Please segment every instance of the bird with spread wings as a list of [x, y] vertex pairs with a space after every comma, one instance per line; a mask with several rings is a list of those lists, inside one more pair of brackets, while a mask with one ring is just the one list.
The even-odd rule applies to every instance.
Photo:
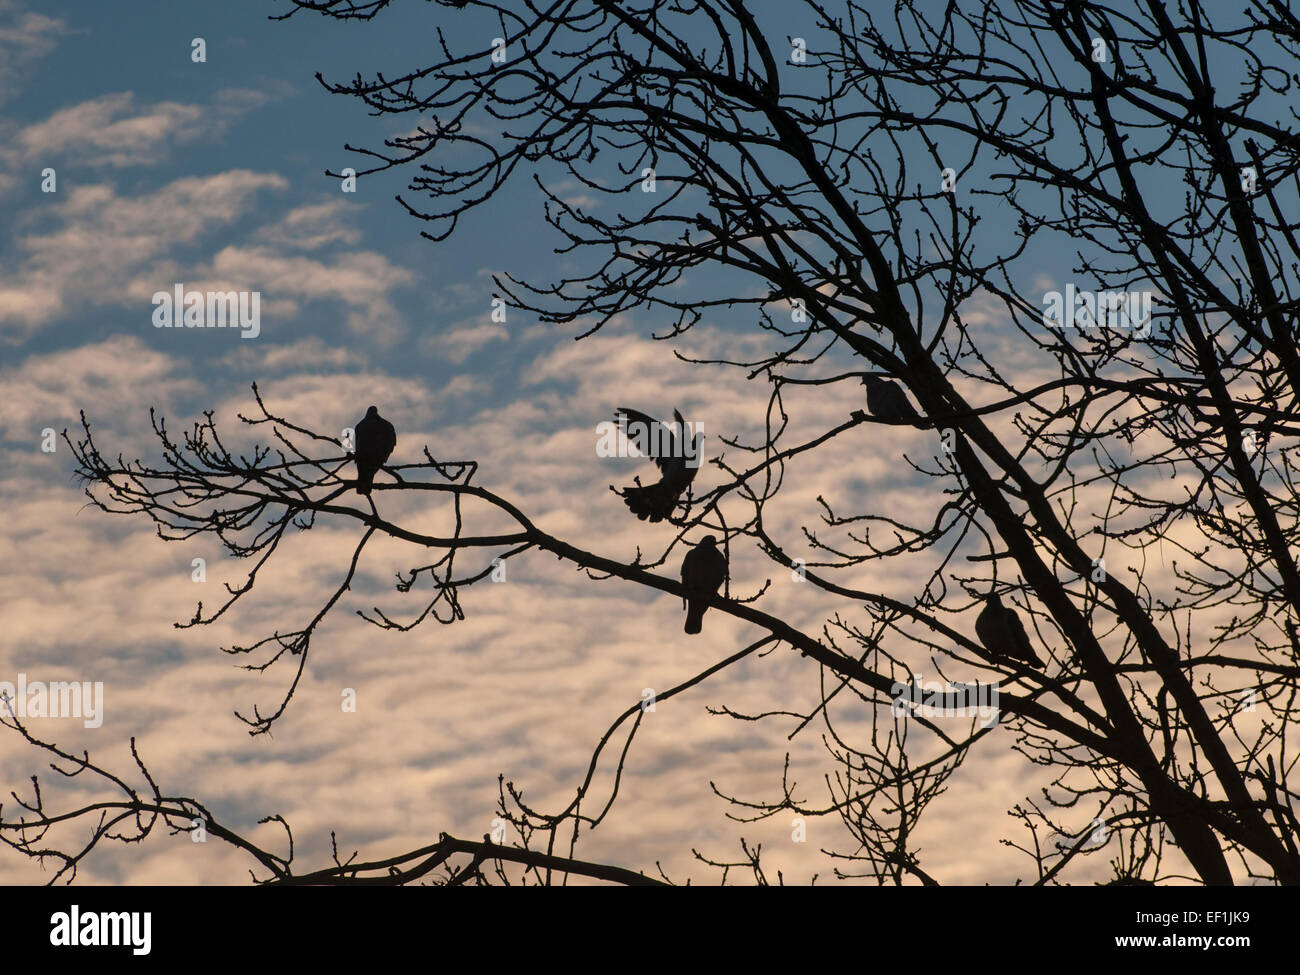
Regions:
[[659, 482], [643, 486], [638, 478], [635, 484], [616, 492], [622, 496], [629, 510], [641, 520], [656, 522], [669, 518], [698, 471], [700, 436], [689, 439], [690, 433], [680, 412], [674, 409], [677, 430], [639, 411], [620, 407], [615, 414], [629, 441], [635, 444], [641, 453], [652, 457], [661, 474]]

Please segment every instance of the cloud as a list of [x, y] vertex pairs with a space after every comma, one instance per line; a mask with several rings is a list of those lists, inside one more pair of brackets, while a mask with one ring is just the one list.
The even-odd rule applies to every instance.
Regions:
[[223, 358], [222, 365], [241, 375], [263, 376], [307, 369], [326, 369], [333, 371], [346, 368], [355, 358], [354, 353], [342, 345], [326, 343], [317, 336], [299, 341], [277, 344], [242, 342]]
[[184, 261], [182, 247], [202, 244], [220, 230], [248, 214], [259, 191], [285, 188], [289, 182], [278, 175], [233, 169], [214, 176], [180, 178], [144, 196], [122, 197], [108, 184], [74, 187], [61, 201], [50, 205], [54, 229], [22, 236], [17, 243], [25, 256], [14, 273], [0, 277], [0, 333], [20, 340], [78, 309], [113, 305], [137, 308], [139, 326], [147, 326], [152, 312], [151, 295], [178, 282], [193, 290], [261, 291], [266, 323], [295, 318], [307, 301], [333, 301], [344, 305], [349, 329], [390, 345], [406, 328], [390, 298], [390, 291], [412, 281], [412, 274], [375, 252], [344, 249], [323, 260], [283, 253], [283, 248], [309, 249], [332, 241], [355, 242], [359, 234], [342, 222], [343, 211], [333, 202], [302, 206], [249, 235], [250, 243], [224, 246], [208, 259], [200, 254]]
[[175, 394], [197, 387], [193, 380], [176, 375], [176, 359], [131, 336], [116, 336], [106, 340], [46, 354], [31, 355], [17, 365], [0, 370], [0, 401], [7, 405], [0, 419], [0, 438], [35, 449], [41, 428], [49, 426], [61, 432], [65, 425], [76, 428], [81, 408], [104, 421], [120, 420], [129, 414], [147, 415], [148, 405], [168, 403]]
[[206, 134], [205, 111], [201, 106], [168, 101], [156, 103], [143, 111], [137, 110], [133, 92], [105, 95], [56, 112], [44, 121], [24, 128], [17, 135], [16, 142], [24, 157], [48, 160], [53, 163], [63, 156], [89, 160], [95, 163], [117, 167], [158, 162], [159, 150], [168, 142], [182, 143], [194, 140]]
[[451, 327], [444, 331], [433, 331], [420, 342], [421, 351], [456, 365], [461, 365], [474, 353], [493, 343], [509, 340], [513, 335], [505, 325], [476, 322], [470, 324]]
[[[206, 798], [221, 817], [272, 845], [283, 837], [256, 819], [279, 811], [293, 823], [300, 867], [328, 864], [331, 827], [343, 851], [377, 857], [424, 845], [442, 829], [473, 837], [490, 830], [500, 771], [542, 809], [566, 804], [607, 724], [649, 687], [661, 693], [755, 638], [752, 626], [711, 611], [702, 638], [684, 637], [680, 601], [611, 579], [595, 580], [546, 554], [528, 553], [507, 563], [507, 581], [463, 588], [464, 620], [401, 634], [378, 631], [354, 614], [378, 606], [403, 622], [418, 614], [430, 590], [393, 591], [394, 573], [431, 562], [439, 552], [378, 538], [365, 553], [352, 587], [322, 628], [297, 695], [274, 737], [249, 741], [229, 711], [276, 703], [288, 679], [283, 666], [260, 676], [237, 670], [219, 649], [304, 622], [339, 581], [360, 535], [358, 524], [328, 516], [289, 538], [252, 593], [220, 626], [175, 631], [201, 598], [209, 610], [250, 568], [203, 537], [164, 544], [146, 520], [109, 516], [84, 505], [62, 442], [53, 456], [36, 449], [42, 428], [72, 426], [84, 406], [106, 450], [156, 457], [147, 408], [159, 405], [177, 433], [213, 404], [231, 447], [271, 436], [231, 421], [251, 406], [247, 383], [256, 379], [270, 409], [335, 436], [373, 401], [399, 428], [394, 463], [475, 458], [477, 484], [502, 492], [546, 530], [614, 559], [657, 554], [673, 540], [674, 527], [637, 522], [607, 487], [655, 475], [645, 459], [596, 457], [596, 425], [621, 404], [706, 424], [705, 455], [742, 468], [756, 460], [721, 440], [761, 441], [770, 387], [729, 368], [682, 364], [672, 350], [706, 359], [761, 359], [775, 337], [698, 328], [671, 344], [650, 341], [618, 321], [580, 344], [559, 328], [490, 323], [490, 272], [448, 265], [435, 331], [411, 338], [392, 294], [416, 278], [380, 251], [362, 251], [356, 203], [337, 194], [258, 209], [291, 182], [277, 174], [233, 169], [126, 190], [111, 183], [75, 186], [13, 216], [14, 249], [0, 274], [0, 335], [23, 338], [83, 308], [125, 308], [119, 336], [89, 341], [67, 328], [51, 338], [74, 346], [0, 367], [0, 493], [8, 516], [0, 530], [0, 663], [36, 678], [105, 679], [107, 724], [96, 734], [54, 722], [39, 729], [127, 774], [131, 734], [165, 790]], [[778, 796], [786, 753], [804, 799], [825, 800], [825, 777], [843, 771], [824, 751], [817, 723], [791, 741], [786, 718], [739, 723], [706, 708], [813, 710], [823, 673], [787, 647], [720, 673], [643, 717], [613, 814], [578, 847], [578, 856], [714, 880], [689, 851], [733, 860], [739, 835], [763, 843], [768, 869], [802, 881], [832, 865], [820, 850], [853, 847], [834, 816], [810, 821], [808, 843], [792, 844], [789, 816], [738, 825], [709, 785], [747, 800]], [[827, 526], [821, 504], [925, 526], [946, 501], [943, 482], [915, 475], [907, 463], [937, 454], [934, 432], [863, 425], [786, 464], [782, 493], [764, 507], [765, 528], [791, 555], [825, 560], [802, 530], [835, 547], [858, 552], [865, 525]], [[8, 158], [72, 160], [113, 176], [219, 133], [275, 94], [229, 88], [200, 105], [126, 92], [100, 94], [11, 133]], [[1004, 811], [1051, 778], [1011, 749], [1012, 733], [1002, 728], [983, 742], [912, 838], [944, 882], [1008, 881], [1024, 862], [997, 842], [1019, 831]], [[150, 295], [180, 280], [190, 288], [263, 291], [262, 340], [216, 344], [208, 357], [148, 326]], [[104, 882], [246, 882], [248, 860], [220, 843], [161, 838], [139, 848], [105, 847], [86, 862], [82, 880]], [[750, 596], [772, 581], [757, 605], [816, 635], [833, 616], [870, 626], [862, 603], [818, 591], [741, 542], [733, 550], [732, 594]], [[784, 447], [816, 438], [865, 405], [860, 385], [848, 381], [783, 389]], [[1006, 327], [1006, 307], [992, 297], [963, 309], [990, 360], [1022, 380], [1053, 379], [1052, 362]], [[910, 603], [935, 571], [932, 553], [912, 553], [822, 573]], [[422, 532], [447, 528], [451, 509], [429, 492], [375, 492], [383, 517]], [[61, 22], [27, 14], [19, 51], [0, 0], [0, 97], [18, 59], [52, 47]], [[870, 733], [870, 707], [846, 694], [830, 706], [838, 735], [861, 744]], [[0, 781], [20, 785], [45, 766], [0, 732]], [[7, 851], [0, 858], [0, 880], [41, 881], [49, 875]], [[931, 678], [927, 649], [889, 636], [886, 649]], [[448, 383], [430, 381], [414, 350], [463, 368]], [[325, 335], [315, 311], [340, 307], [351, 333]], [[954, 378], [975, 404], [1003, 396], [995, 386]], [[596, 205], [578, 183], [556, 188], [576, 205]], [[725, 476], [706, 463], [695, 488], [708, 491]], [[470, 552], [457, 562], [464, 573], [483, 567], [490, 553]], [[468, 502], [463, 513], [475, 527], [500, 522]], [[86, 778], [42, 784], [91, 796]], [[988, 421], [1015, 444], [1009, 411]], [[1182, 524], [1168, 538], [1193, 546], [1195, 525]], [[522, 388], [502, 379], [498, 359], [517, 367]], [[358, 692], [358, 712], [340, 710], [342, 689]], [[742, 523], [746, 505], [724, 501], [729, 523]], [[673, 578], [683, 552], [676, 548], [658, 572]], [[208, 581], [191, 580], [193, 558], [207, 559]], [[30, 178], [0, 173], [0, 194]], [[1153, 589], [1168, 591], [1170, 579], [1152, 572]], [[1100, 489], [1081, 507], [1105, 508]], [[338, 503], [366, 507], [346, 490]], [[974, 675], [953, 663], [955, 680]]]
[[156, 165], [165, 159], [169, 147], [217, 138], [245, 113], [277, 96], [272, 93], [240, 89], [225, 89], [216, 93], [208, 106], [167, 100], [139, 106], [135, 93], [129, 91], [106, 94], [54, 112], [49, 118], [21, 129], [13, 139], [9, 156], [53, 166], [69, 162], [92, 166], [125, 167], [139, 165]]
[[[203, 540], [165, 546], [143, 523], [90, 510], [68, 519], [77, 500], [38, 453], [7, 472], [0, 490], [25, 502], [0, 542], [7, 564], [34, 567], [36, 582], [0, 574], [0, 592], [21, 614], [24, 626], [0, 635], [0, 656], [37, 678], [106, 679], [106, 724], [93, 734], [62, 724], [40, 729], [116, 768], [130, 734], [167, 790], [212, 799], [219, 815], [248, 830], [274, 807], [292, 822], [303, 862], [327, 863], [331, 827], [342, 845], [376, 856], [418, 846], [439, 829], [473, 837], [491, 829], [498, 771], [526, 786], [533, 804], [551, 807], [567, 798], [608, 722], [650, 686], [663, 691], [745, 637], [748, 628], [723, 616], [710, 619], [706, 643], [683, 638], [677, 601], [614, 581], [594, 582], [540, 554], [510, 561], [506, 585], [476, 585], [462, 595], [467, 618], [449, 629], [430, 623], [406, 636], [376, 631], [351, 613], [377, 605], [399, 618], [419, 611], [422, 593], [395, 594], [392, 572], [428, 561], [428, 553], [405, 543], [372, 544], [350, 593], [318, 637], [303, 684], [274, 740], [246, 741], [228, 712], [274, 701], [287, 675], [277, 669], [260, 678], [232, 668], [215, 649], [305, 619], [338, 576], [357, 535], [350, 524], [322, 519], [311, 532], [294, 536], [226, 627], [176, 632], [168, 625], [248, 570]], [[627, 337], [600, 338], [576, 361], [573, 342], [558, 336], [542, 349], [536, 385], [513, 398], [467, 412], [462, 391], [375, 372], [345, 374], [332, 367], [330, 348], [308, 339], [274, 363], [290, 371], [262, 385], [270, 409], [329, 432], [350, 424], [373, 398], [399, 427], [398, 463], [418, 460], [426, 443], [438, 458], [477, 457], [485, 484], [507, 488], [541, 524], [612, 555], [654, 542], [605, 487], [643, 465], [627, 460], [619, 470], [596, 459], [590, 419], [606, 411], [611, 382], [661, 373], [688, 405], [736, 394], [709, 372], [675, 364], [663, 344]], [[675, 876], [701, 875], [688, 852], [692, 844], [729, 856], [739, 834], [789, 840], [787, 822], [735, 828], [704, 784], [711, 780], [748, 797], [763, 793], [789, 750], [800, 768], [815, 766], [820, 746], [813, 735], [788, 744], [777, 725], [740, 725], [707, 713], [706, 704], [754, 705], [770, 686], [787, 687], [786, 705], [811, 704], [816, 685], [795, 679], [805, 665], [790, 653], [732, 670], [681, 698], [661, 702], [631, 752], [618, 814], [583, 846], [580, 854], [641, 867], [660, 859]], [[90, 413], [123, 417], [108, 449], [148, 441], [141, 413], [156, 398], [173, 398], [185, 364], [132, 339], [27, 361], [1, 375], [0, 395], [33, 404], [16, 422], [18, 442], [45, 417], [91, 403]], [[174, 865], [175, 851], [153, 847], [143, 851], [107, 848], [86, 864], [85, 880], [240, 879], [245, 863], [214, 849]], [[429, 498], [379, 494], [385, 517], [427, 531], [449, 515]], [[818, 844], [785, 844], [776, 856], [792, 878], [819, 870]], [[4, 742], [0, 762], [7, 781], [22, 781], [28, 759]], [[737, 555], [738, 584], [752, 589], [758, 563]], [[242, 391], [218, 407], [220, 420], [250, 407]], [[207, 587], [190, 582], [190, 559], [208, 558]], [[101, 393], [94, 364], [120, 372], [120, 383]], [[352, 715], [339, 709], [342, 688], [356, 689], [361, 707]], [[546, 390], [570, 368], [577, 370], [568, 396]], [[7, 858], [0, 874], [25, 881], [27, 864]], [[79, 650], [85, 632], [99, 633], [93, 658]], [[650, 401], [652, 385], [638, 382], [624, 392]], [[76, 614], [47, 612], [76, 599]], [[171, 429], [184, 429], [186, 416], [168, 414]], [[81, 780], [46, 788], [88, 788]]]
[[346, 223], [344, 217], [352, 212], [352, 205], [336, 199], [300, 206], [288, 211], [278, 222], [259, 233], [259, 241], [307, 250], [315, 249], [334, 242], [356, 244], [361, 236], [360, 230]]
[[365, 336], [382, 346], [390, 346], [406, 333], [405, 325], [389, 297], [389, 291], [414, 279], [410, 272], [393, 264], [379, 252], [349, 251], [330, 261], [320, 261], [298, 256], [283, 255], [266, 246], [226, 247], [216, 254], [211, 265], [212, 273], [222, 279], [245, 282], [244, 287], [264, 290], [270, 298], [291, 298], [297, 300], [333, 300], [347, 306], [346, 325], [356, 334]]
[[31, 66], [54, 49], [60, 36], [65, 33], [65, 21], [23, 9], [19, 3], [6, 0], [0, 3], [0, 104], [18, 94], [30, 73]]
[[[301, 867], [329, 863], [329, 830], [337, 828], [340, 848], [376, 858], [420, 846], [441, 830], [472, 837], [491, 830], [498, 771], [524, 789], [535, 809], [567, 803], [608, 723], [651, 687], [659, 695], [756, 637], [752, 626], [711, 612], [701, 638], [684, 637], [680, 601], [615, 580], [594, 580], [539, 552], [508, 561], [506, 582], [462, 589], [464, 619], [449, 627], [428, 622], [408, 635], [379, 631], [354, 615], [375, 606], [403, 622], [418, 614], [430, 590], [393, 591], [394, 574], [437, 557], [423, 547], [383, 539], [371, 544], [355, 580], [314, 644], [304, 680], [274, 738], [249, 742], [228, 712], [276, 702], [289, 677], [283, 667], [259, 676], [236, 670], [217, 649], [306, 621], [340, 579], [359, 536], [357, 524], [328, 516], [288, 539], [250, 597], [223, 624], [194, 632], [169, 628], [249, 570], [204, 539], [164, 545], [144, 522], [88, 511], [69, 517], [79, 501], [41, 455], [24, 446], [0, 477], [0, 493], [21, 500], [0, 537], [0, 595], [22, 624], [0, 633], [0, 657], [37, 678], [107, 678], [106, 724], [98, 733], [50, 725], [65, 748], [87, 747], [111, 768], [130, 770], [126, 741], [133, 733], [164, 790], [211, 800], [219, 816], [249, 831], [260, 816], [281, 812], [292, 823]], [[742, 458], [720, 436], [759, 437], [766, 394], [733, 369], [682, 364], [667, 345], [614, 329], [578, 343], [552, 328], [535, 333], [524, 387], [471, 410], [460, 388], [355, 365], [318, 338], [227, 353], [223, 364], [276, 372], [261, 388], [271, 410], [333, 435], [375, 401], [398, 428], [397, 464], [421, 460], [424, 445], [439, 459], [477, 459], [476, 483], [505, 494], [541, 526], [580, 546], [626, 561], [670, 542], [674, 529], [635, 521], [606, 487], [650, 472], [645, 460], [596, 458], [594, 424], [622, 404], [707, 422], [706, 457]], [[783, 712], [814, 709], [822, 674], [797, 653], [785, 648], [725, 670], [644, 716], [613, 814], [577, 848], [581, 857], [649, 868], [658, 860], [674, 878], [717, 879], [689, 851], [732, 860], [741, 836], [764, 845], [765, 865], [800, 883], [831, 868], [822, 851], [852, 845], [836, 817], [809, 818], [807, 843], [792, 843], [790, 816], [736, 825], [708, 785], [750, 801], [771, 796], [789, 752], [791, 776], [810, 805], [825, 801], [824, 776], [841, 770], [823, 749], [817, 724], [789, 741], [790, 721], [737, 722], [706, 710], [723, 705], [748, 714], [772, 709], [775, 687]], [[144, 407], [186, 393], [186, 363], [130, 338], [35, 358], [0, 374], [0, 397], [25, 405], [5, 435], [25, 446], [34, 427], [88, 403], [120, 429], [106, 449], [147, 442]], [[847, 512], [872, 511], [915, 521], [931, 514], [942, 492], [905, 475], [900, 456], [936, 450], [932, 431], [857, 429], [828, 442], [812, 467], [790, 463], [782, 493], [764, 512], [769, 533], [793, 550], [809, 520], [823, 538], [818, 496]], [[1003, 812], [1051, 779], [1010, 748], [1012, 733], [1001, 728], [983, 742], [914, 835], [926, 867], [947, 882], [1008, 882], [1025, 864], [997, 840], [1019, 834]], [[85, 881], [243, 882], [247, 863], [209, 841], [201, 856], [180, 855], [162, 843], [139, 849], [107, 848], [85, 863]], [[772, 579], [760, 607], [815, 634], [834, 614], [861, 623], [862, 605], [797, 583], [753, 547], [734, 548], [732, 592], [747, 596]], [[792, 443], [822, 433], [862, 405], [861, 386], [849, 382], [789, 389], [785, 399]], [[846, 583], [908, 599], [926, 577], [929, 556], [918, 554], [843, 569]], [[378, 492], [374, 500], [386, 519], [418, 531], [445, 529], [452, 512], [424, 492]], [[754, 358], [769, 338], [698, 331], [686, 337], [691, 355]], [[846, 695], [830, 709], [841, 739], [862, 743], [871, 732], [869, 708]], [[37, 766], [0, 738], [3, 781], [21, 782]], [[936, 677], [926, 649], [893, 640], [888, 648], [928, 679]], [[216, 406], [225, 432], [236, 410], [250, 413], [249, 393], [241, 388]], [[38, 876], [32, 864], [0, 857], [0, 878], [27, 883]], [[491, 559], [482, 551], [462, 554], [457, 569], [467, 574]], [[208, 559], [208, 582], [192, 583], [189, 564], [196, 555]], [[468, 503], [462, 512], [471, 531], [494, 522]], [[358, 693], [356, 713], [339, 708], [345, 687]], [[723, 476], [707, 465], [697, 483], [706, 490]], [[960, 681], [974, 674], [953, 663], [945, 675]], [[171, 429], [185, 428], [187, 416], [168, 414]], [[675, 575], [680, 549], [659, 572]], [[93, 656], [85, 653], [86, 632], [96, 634]], [[46, 787], [86, 788], [81, 780]]]
[[601, 205], [602, 200], [591, 192], [589, 187], [575, 180], [564, 180], [556, 185], [547, 188], [551, 193], [568, 206], [576, 210], [585, 211], [593, 210]]
[[122, 197], [106, 184], [76, 186], [51, 207], [55, 230], [21, 236], [17, 246], [27, 254], [14, 273], [0, 278], [0, 333], [23, 338], [40, 327], [69, 314], [74, 304], [91, 307], [140, 303], [140, 322], [148, 322], [148, 296], [175, 280], [175, 250], [243, 216], [257, 191], [288, 185], [281, 176], [233, 169], [213, 176], [181, 178], [141, 197]]

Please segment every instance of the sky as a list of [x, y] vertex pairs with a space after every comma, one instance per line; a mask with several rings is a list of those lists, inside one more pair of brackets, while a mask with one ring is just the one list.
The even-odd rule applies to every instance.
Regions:
[[[615, 581], [595, 581], [536, 552], [509, 563], [506, 580], [464, 591], [465, 620], [394, 635], [365, 623], [357, 610], [418, 615], [417, 599], [394, 591], [395, 574], [424, 563], [418, 548], [390, 540], [368, 548], [352, 587], [317, 635], [300, 688], [272, 734], [251, 738], [235, 715], [277, 703], [291, 675], [284, 666], [253, 674], [219, 650], [307, 620], [338, 583], [360, 534], [353, 523], [327, 519], [290, 539], [252, 595], [213, 627], [173, 628], [248, 572], [208, 538], [163, 543], [146, 520], [108, 515], [85, 504], [66, 443], [42, 452], [43, 431], [77, 427], [83, 409], [107, 452], [152, 456], [150, 408], [181, 429], [210, 409], [222, 424], [252, 410], [254, 381], [273, 412], [337, 436], [374, 402], [399, 431], [394, 461], [415, 462], [426, 444], [439, 459], [476, 459], [482, 483], [519, 502], [541, 528], [626, 562], [669, 541], [672, 529], [633, 521], [608, 487], [648, 473], [643, 461], [595, 457], [596, 426], [618, 405], [703, 419], [712, 435], [758, 437], [767, 391], [726, 367], [686, 365], [653, 336], [664, 320], [629, 314], [586, 340], [512, 309], [506, 324], [491, 321], [492, 273], [538, 279], [567, 265], [549, 249], [538, 193], [523, 179], [464, 222], [450, 242], [431, 243], [394, 199], [411, 174], [378, 173], [347, 194], [328, 172], [359, 163], [344, 144], [371, 146], [412, 129], [413, 119], [369, 116], [358, 102], [324, 92], [313, 74], [340, 79], [424, 63], [436, 26], [478, 34], [492, 29], [420, 3], [400, 3], [373, 22], [339, 23], [308, 15], [270, 22], [285, 5], [259, 0], [42, 4], [0, 0], [0, 480], [0, 680], [90, 680], [106, 686], [102, 726], [51, 717], [34, 730], [129, 775], [131, 737], [164, 793], [199, 797], [228, 825], [275, 844], [277, 827], [257, 822], [276, 813], [292, 823], [300, 870], [327, 865], [332, 830], [342, 850], [377, 859], [431, 842], [443, 831], [473, 838], [491, 830], [501, 775], [541, 809], [565, 804], [606, 727], [647, 688], [668, 688], [758, 638], [753, 627], [714, 611], [699, 638], [682, 634], [680, 601]], [[578, 856], [710, 883], [719, 875], [693, 858], [736, 859], [741, 838], [762, 844], [770, 875], [801, 883], [829, 877], [848, 838], [835, 817], [810, 820], [800, 843], [790, 816], [739, 823], [718, 793], [753, 801], [776, 797], [787, 753], [802, 798], [825, 802], [830, 763], [817, 731], [788, 740], [789, 723], [740, 721], [712, 712], [810, 709], [819, 695], [818, 671], [786, 647], [745, 661], [649, 713], [630, 753], [615, 812], [578, 846]], [[936, 804], [918, 837], [924, 866], [946, 883], [1010, 882], [1028, 865], [999, 840], [1026, 837], [1006, 811], [1046, 781], [999, 730]], [[809, 470], [794, 464], [772, 524], [793, 536], [825, 494], [923, 522], [938, 504], [900, 460], [934, 458], [931, 435], [901, 427], [837, 439]], [[138, 849], [106, 844], [82, 865], [81, 880], [104, 883], [246, 883], [251, 862], [227, 846], [159, 833]], [[261, 331], [154, 329], [152, 296], [179, 283], [197, 290], [257, 290]], [[732, 592], [752, 594], [771, 581], [760, 607], [814, 633], [836, 612], [854, 612], [749, 551], [733, 555]], [[860, 388], [791, 393], [792, 436], [827, 429], [862, 407]], [[766, 339], [742, 321], [719, 320], [674, 344], [699, 358], [761, 354]], [[994, 326], [994, 305], [968, 309], [1003, 364], [1028, 380], [1044, 363]], [[9, 789], [43, 768], [42, 757], [9, 736], [0, 740], [0, 774]], [[386, 516], [430, 531], [447, 517], [423, 500], [390, 493], [379, 497]], [[908, 600], [930, 567], [920, 559], [860, 582]], [[50, 869], [0, 850], [0, 883], [41, 883]], [[66, 798], [96, 794], [90, 784], [42, 776]], [[843, 708], [842, 728], [865, 729], [865, 711]], [[554, 190], [582, 202], [583, 188], [557, 181]], [[195, 558], [206, 560], [206, 581], [193, 581]], [[192, 60], [194, 38], [204, 39], [206, 61]]]

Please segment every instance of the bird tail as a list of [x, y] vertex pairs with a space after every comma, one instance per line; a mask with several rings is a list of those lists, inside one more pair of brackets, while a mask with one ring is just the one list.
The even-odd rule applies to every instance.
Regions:
[[659, 482], [648, 486], [628, 486], [623, 491], [624, 501], [630, 511], [643, 521], [659, 522], [671, 515], [675, 500], [669, 497]]
[[688, 613], [685, 624], [684, 632], [690, 635], [699, 634], [702, 630], [702, 619], [707, 605], [703, 602], [691, 601], [689, 605]]
[[373, 483], [374, 471], [358, 471], [356, 490], [358, 494], [367, 496], [371, 494]]

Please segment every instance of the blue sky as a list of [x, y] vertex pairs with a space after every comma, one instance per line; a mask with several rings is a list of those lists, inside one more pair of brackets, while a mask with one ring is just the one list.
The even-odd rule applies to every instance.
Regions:
[[[7, 230], [0, 239], [0, 264], [7, 269], [0, 293], [0, 339], [11, 356], [43, 353], [124, 335], [194, 363], [208, 388], [232, 389], [262, 377], [244, 349], [232, 363], [233, 333], [150, 334], [148, 295], [186, 277], [193, 288], [207, 281], [262, 292], [264, 325], [257, 348], [266, 355], [308, 339], [347, 353], [350, 367], [370, 364], [436, 384], [469, 370], [512, 384], [529, 355], [515, 344], [489, 339], [490, 273], [504, 270], [533, 281], [575, 266], [549, 252], [557, 238], [547, 226], [531, 178], [517, 178], [492, 201], [463, 219], [452, 242], [432, 243], [418, 237], [422, 227], [393, 200], [414, 173], [402, 168], [360, 179], [357, 193], [345, 193], [325, 171], [366, 164], [343, 145], [374, 146], [415, 126], [409, 116], [371, 117], [357, 100], [327, 94], [312, 77], [318, 70], [333, 81], [425, 64], [437, 23], [454, 38], [491, 38], [496, 26], [422, 4], [397, 4], [375, 21], [342, 23], [302, 13], [283, 23], [266, 19], [283, 4], [239, 2], [219, 6], [194, 3], [63, 4], [57, 16], [12, 4], [3, 111], [8, 144], [2, 188]], [[39, 191], [46, 166], [57, 172], [57, 193]], [[574, 185], [555, 172], [548, 185], [574, 197]], [[206, 63], [191, 61], [191, 40], [206, 41]], [[640, 319], [641, 328], [663, 327], [668, 317], [653, 313]], [[531, 325], [516, 309], [510, 331]], [[333, 281], [343, 271], [370, 282]]]
[[[253, 245], [276, 219], [320, 207], [336, 238], [313, 244], [310, 269], [346, 267], [353, 252], [381, 255], [375, 269], [390, 276], [382, 337], [389, 360], [417, 372], [408, 342], [399, 354], [392, 347], [397, 334], [416, 338], [481, 310], [486, 302], [458, 297], [451, 285], [478, 281], [485, 252], [525, 264], [530, 254], [523, 235], [504, 233], [490, 221], [467, 221], [459, 246], [438, 246], [419, 240], [417, 222], [404, 218], [392, 198], [405, 180], [398, 172], [363, 179], [356, 194], [346, 194], [323, 171], [352, 163], [342, 144], [382, 138], [403, 128], [397, 119], [370, 120], [356, 103], [326, 94], [312, 78], [313, 70], [342, 73], [354, 65], [369, 70], [418, 47], [403, 20], [428, 26], [419, 8], [399, 10], [384, 23], [341, 25], [312, 16], [277, 24], [266, 19], [269, 4], [133, 4], [115, 9], [90, 3], [62, 5], [62, 27], [39, 35], [57, 38], [57, 52], [11, 70], [7, 89], [21, 88], [5, 105], [5, 127], [26, 150], [4, 171], [10, 182], [3, 205], [11, 216], [0, 257], [12, 273], [30, 259], [29, 243], [69, 225], [57, 208], [80, 188], [109, 187], [114, 201], [143, 201], [178, 179], [214, 179], [231, 172], [251, 173], [214, 212], [185, 227], [184, 215], [160, 211], [133, 231], [153, 234], [164, 248], [153, 255], [195, 275], [223, 248]], [[140, 331], [150, 307], [107, 297], [68, 303], [22, 343], [27, 352], [42, 352], [112, 335], [133, 334], [152, 344], [170, 338]], [[296, 295], [297, 314], [268, 314], [261, 345], [282, 347], [311, 336], [331, 345], [363, 345], [365, 328], [347, 329], [347, 302]], [[227, 353], [231, 335], [219, 334], [172, 344], [171, 352], [197, 360]], [[446, 376], [437, 355], [424, 355], [417, 370], [437, 382]], [[48, 165], [58, 172], [58, 193], [48, 196], [39, 192], [40, 171]], [[205, 38], [207, 63], [191, 62], [191, 40]], [[151, 274], [147, 260], [102, 271]], [[262, 285], [265, 302], [280, 297], [270, 276]], [[363, 316], [372, 310], [359, 301], [349, 308]], [[31, 127], [48, 126], [41, 139]]]

